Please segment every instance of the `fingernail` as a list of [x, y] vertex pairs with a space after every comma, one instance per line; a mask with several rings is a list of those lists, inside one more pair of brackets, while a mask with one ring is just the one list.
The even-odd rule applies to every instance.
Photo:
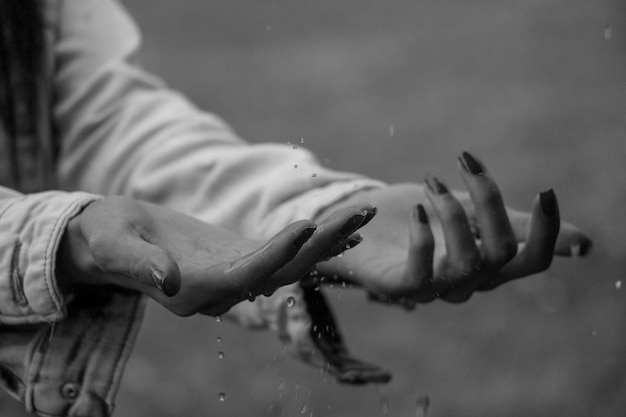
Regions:
[[362, 227], [369, 223], [373, 217], [377, 214], [377, 209], [378, 208], [374, 207], [370, 210], [365, 210], [365, 217], [360, 226]]
[[318, 227], [308, 227], [304, 229], [303, 229], [298, 236], [294, 239], [293, 244], [295, 248], [300, 249], [311, 237], [317, 228]]
[[416, 207], [417, 219], [420, 223], [424, 224], [428, 224], [429, 223], [427, 214], [422, 204], [417, 204]]
[[584, 238], [581, 242], [574, 244], [571, 245], [571, 256], [574, 257], [579, 257], [586, 256], [590, 251], [592, 246], [592, 242], [588, 239]]
[[428, 174], [424, 179], [427, 186], [431, 192], [438, 195], [447, 193], [448, 189], [438, 178], [431, 174]]
[[156, 287], [168, 297], [174, 295], [174, 289], [169, 286], [167, 278], [164, 273], [159, 270], [155, 268], [151, 269], [152, 280]]
[[363, 241], [363, 237], [359, 235], [355, 236], [350, 238], [347, 242], [345, 246], [345, 250], [348, 250], [353, 248], [359, 244]]
[[543, 214], [549, 217], [554, 216], [557, 210], [557, 206], [556, 197], [554, 192], [551, 188], [550, 190], [540, 193], [540, 202]]
[[484, 169], [481, 164], [481, 163], [476, 160], [468, 151], [464, 151], [459, 159], [462, 166], [466, 171], [474, 175], [484, 175]]
[[360, 213], [352, 214], [348, 220], [340, 230], [339, 235], [343, 237], [349, 235], [357, 229], [363, 222], [366, 216]]
[[346, 251], [351, 249], [355, 247], [363, 241], [363, 238], [357, 233], [353, 233], [348, 239], [347, 241], [337, 246], [334, 246], [332, 250], [328, 254], [324, 260], [329, 260], [336, 256], [343, 254]]

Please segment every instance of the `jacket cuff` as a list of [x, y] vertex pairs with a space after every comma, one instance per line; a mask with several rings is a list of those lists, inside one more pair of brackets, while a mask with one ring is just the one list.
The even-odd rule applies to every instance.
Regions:
[[58, 321], [65, 316], [65, 308], [62, 294], [57, 285], [55, 274], [56, 256], [62, 236], [69, 220], [75, 216], [87, 205], [101, 197], [84, 193], [47, 192], [3, 199], [0, 205], [0, 228], [3, 232], [3, 238], [0, 242], [0, 310], [0, 324], [21, 324]]

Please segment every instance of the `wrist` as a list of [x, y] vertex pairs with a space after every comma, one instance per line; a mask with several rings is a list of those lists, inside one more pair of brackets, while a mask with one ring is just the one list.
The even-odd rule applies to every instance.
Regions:
[[84, 237], [81, 228], [81, 216], [87, 206], [68, 221], [59, 245], [56, 258], [55, 273], [58, 285], [62, 288], [89, 283], [88, 275], [93, 275], [95, 263], [88, 248], [88, 243]]

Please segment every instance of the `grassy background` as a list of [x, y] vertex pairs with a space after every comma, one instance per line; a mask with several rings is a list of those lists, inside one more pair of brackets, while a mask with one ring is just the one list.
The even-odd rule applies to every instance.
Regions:
[[[437, 302], [410, 313], [367, 303], [359, 291], [334, 290], [329, 292], [352, 349], [363, 357], [385, 365], [394, 372], [394, 380], [385, 387], [345, 387], [286, 357], [275, 335], [251, 332], [204, 317], [179, 320], [152, 304], [118, 397], [118, 416], [399, 416], [420, 416], [415, 404], [422, 395], [431, 396], [430, 416], [617, 416], [626, 414], [626, 286], [618, 290], [615, 282], [626, 279], [624, 206], [626, 198], [626, 7], [617, 0], [474, 0], [316, 0], [180, 0], [174, 1], [126, 0], [145, 35], [144, 64], [203, 107], [219, 113], [250, 141], [304, 142], [333, 168], [362, 172], [387, 181], [419, 181], [427, 171], [435, 172], [452, 185], [460, 188], [454, 157], [467, 148], [481, 157], [498, 180], [508, 205], [528, 209], [536, 193], [554, 186], [559, 197], [563, 217], [581, 226], [594, 238], [595, 250], [589, 260], [557, 261], [548, 272], [476, 297], [460, 307]], [[0, 408], [17, 413], [5, 399]], [[226, 401], [218, 401], [219, 392], [226, 393]]]

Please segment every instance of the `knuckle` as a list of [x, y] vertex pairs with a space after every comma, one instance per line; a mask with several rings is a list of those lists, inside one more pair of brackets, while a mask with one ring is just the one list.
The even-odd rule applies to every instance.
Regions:
[[110, 240], [106, 235], [102, 234], [97, 234], [90, 238], [88, 242], [89, 249], [94, 260], [95, 265], [99, 268], [105, 271], [111, 268], [113, 259], [112, 258]]
[[480, 268], [482, 263], [482, 259], [480, 253], [476, 250], [467, 255], [452, 266], [455, 275], [459, 275], [465, 277], [471, 276], [475, 274]]
[[494, 263], [499, 265], [503, 265], [511, 260], [517, 255], [518, 247], [517, 243], [512, 240], [509, 240], [505, 242], [498, 245], [490, 251], [490, 260]]
[[480, 254], [477, 251], [455, 262], [449, 263], [446, 276], [453, 286], [457, 286], [471, 280], [481, 268], [482, 262]]

